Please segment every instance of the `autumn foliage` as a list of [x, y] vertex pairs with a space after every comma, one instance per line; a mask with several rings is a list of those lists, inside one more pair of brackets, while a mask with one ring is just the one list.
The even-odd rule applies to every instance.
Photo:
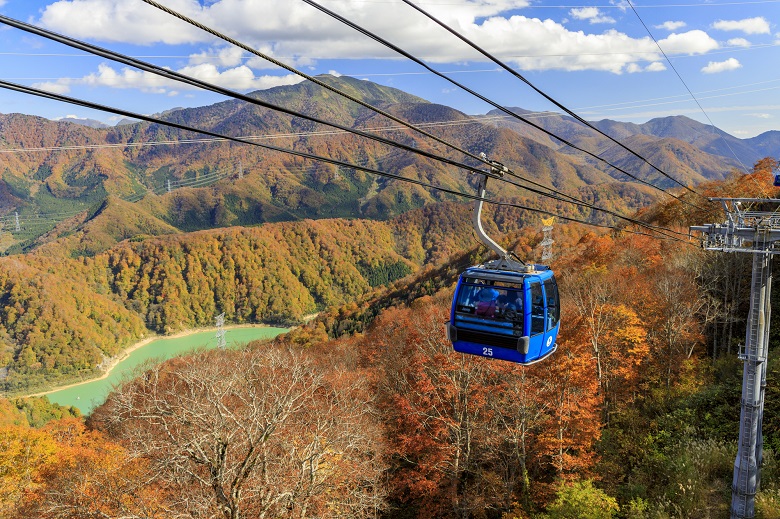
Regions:
[[[444, 333], [458, 261], [472, 260], [479, 252], [460, 254], [450, 266], [422, 268], [415, 280], [394, 283], [383, 299], [366, 272], [384, 279], [400, 264], [418, 268], [406, 259], [425, 235], [397, 237], [388, 228], [364, 222], [304, 222], [256, 230], [238, 229], [123, 244], [102, 255], [73, 262], [61, 285], [6, 283], [18, 297], [4, 306], [5, 332], [47, 339], [33, 343], [42, 347], [63, 334], [57, 323], [35, 335], [31, 316], [70, 316], [45, 299], [53, 294], [78, 303], [91, 320], [117, 333], [104, 316], [125, 309], [149, 325], [172, 330], [209, 317], [218, 304], [226, 304], [235, 320], [295, 315], [332, 305], [333, 309], [289, 336], [237, 350], [201, 352], [148, 367], [120, 385], [86, 422], [59, 410], [3, 403], [8, 412], [0, 423], [0, 517], [72, 518], [115, 517], [168, 518], [352, 517], [485, 519], [591, 517], [699, 517], [704, 509], [716, 517], [723, 510], [733, 459], [733, 410], [738, 408], [738, 373], [725, 347], [713, 347], [713, 332], [740, 326], [726, 310], [739, 268], [727, 270], [691, 243], [622, 232], [599, 234], [575, 227], [562, 232], [553, 266], [561, 288], [562, 322], [556, 354], [541, 363], [525, 366], [453, 353]], [[769, 400], [765, 413], [767, 491], [758, 502], [770, 511], [778, 466], [770, 452], [777, 443], [776, 411]], [[48, 279], [52, 265], [40, 257], [1, 266]], [[87, 301], [70, 283], [81, 275], [106, 297]], [[286, 308], [267, 268], [289, 290], [309, 290]], [[531, 254], [537, 235], [517, 238], [518, 251]], [[671, 204], [655, 208], [657, 220], [682, 209]], [[422, 213], [404, 221], [402, 228], [413, 230]], [[22, 416], [48, 417], [31, 427]], [[60, 351], [33, 358], [42, 365]], [[301, 258], [300, 251], [316, 251], [316, 257]], [[138, 320], [125, 321], [132, 332]], [[348, 244], [370, 243], [364, 250]]]

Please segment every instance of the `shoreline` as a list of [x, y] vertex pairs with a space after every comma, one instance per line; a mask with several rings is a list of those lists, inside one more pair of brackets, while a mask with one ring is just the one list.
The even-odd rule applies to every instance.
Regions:
[[[107, 378], [118, 364], [126, 359], [131, 353], [144, 346], [156, 340], [173, 339], [204, 332], [215, 332], [219, 329], [216, 326], [212, 327], [189, 329], [178, 332], [172, 335], [156, 335], [148, 336], [132, 344], [123, 350], [117, 355], [111, 358], [111, 361], [105, 371], [99, 376], [67, 384], [36, 393], [16, 396], [12, 398], [28, 398], [45, 396], [52, 393], [82, 385]], [[231, 329], [244, 328], [267, 328], [275, 326], [268, 324], [236, 324], [222, 327], [226, 331]], [[293, 326], [288, 329], [292, 330]]]

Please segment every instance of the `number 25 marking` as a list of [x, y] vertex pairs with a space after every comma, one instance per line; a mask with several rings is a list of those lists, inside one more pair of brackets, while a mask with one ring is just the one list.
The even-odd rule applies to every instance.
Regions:
[[492, 348], [483, 347], [483, 355], [488, 356], [493, 356], [493, 352]]

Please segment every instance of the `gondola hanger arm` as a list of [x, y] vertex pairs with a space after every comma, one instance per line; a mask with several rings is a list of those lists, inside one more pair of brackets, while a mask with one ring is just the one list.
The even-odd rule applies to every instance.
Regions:
[[508, 251], [502, 247], [485, 232], [481, 220], [482, 211], [486, 190], [486, 186], [489, 176], [493, 176], [496, 178], [501, 178], [505, 172], [510, 171], [507, 167], [496, 161], [488, 160], [485, 154], [481, 153], [482, 158], [491, 165], [491, 171], [492, 175], [483, 174], [478, 185], [478, 199], [476, 200], [473, 215], [473, 224], [478, 237], [487, 247], [498, 255], [499, 259], [496, 268], [503, 268], [511, 270], [525, 270], [525, 263], [521, 260], [513, 253]]

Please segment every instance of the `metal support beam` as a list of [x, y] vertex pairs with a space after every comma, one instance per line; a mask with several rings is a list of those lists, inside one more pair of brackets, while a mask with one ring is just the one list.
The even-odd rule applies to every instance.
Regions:
[[475, 231], [479, 239], [490, 249], [499, 256], [500, 259], [504, 259], [508, 257], [507, 251], [485, 233], [481, 221], [481, 217], [483, 205], [483, 200], [486, 193], [487, 175], [483, 175], [479, 183], [477, 192], [479, 199], [476, 200], [473, 215], [473, 223]]
[[488, 161], [484, 153], [481, 153], [482, 158], [491, 164], [491, 172], [482, 174], [478, 186], [478, 199], [476, 199], [473, 214], [473, 225], [478, 238], [491, 250], [498, 255], [498, 260], [487, 262], [484, 265], [489, 268], [517, 271], [523, 271], [527, 269], [526, 265], [510, 252], [509, 252], [488, 236], [483, 227], [481, 222], [482, 210], [484, 204], [483, 199], [485, 198], [487, 181], [489, 176], [500, 178], [508, 169], [500, 163], [495, 161]]
[[744, 361], [738, 452], [734, 465], [732, 496], [731, 517], [737, 519], [754, 517], [754, 498], [760, 487], [760, 469], [763, 459], [762, 424], [766, 378], [766, 364], [768, 349], [769, 326], [771, 307], [771, 281], [772, 255], [768, 254], [754, 253], [751, 289], [751, 301], [747, 326], [745, 346], [740, 358]]
[[[731, 519], [752, 519], [755, 515], [755, 495], [760, 489], [760, 468], [763, 461], [763, 444], [762, 429], [771, 309], [772, 258], [780, 252], [780, 199], [736, 199], [716, 198], [723, 204], [727, 217], [726, 223], [690, 227], [691, 231], [703, 232], [702, 244], [705, 249], [729, 252], [747, 252], [753, 254], [753, 261], [750, 302], [745, 345], [739, 357], [744, 361], [738, 452], [734, 465], [731, 512]], [[758, 210], [750, 209], [757, 206]]]

